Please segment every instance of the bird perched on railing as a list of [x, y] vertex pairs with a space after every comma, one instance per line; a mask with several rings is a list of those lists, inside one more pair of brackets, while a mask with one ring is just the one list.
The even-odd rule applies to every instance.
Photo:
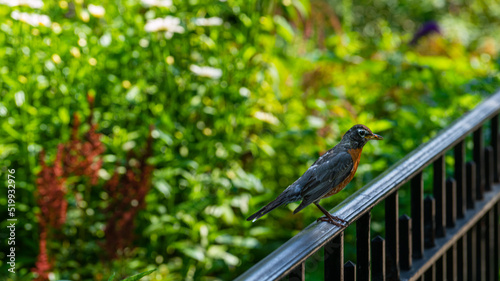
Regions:
[[347, 223], [346, 221], [338, 217], [332, 215], [325, 209], [319, 205], [319, 201], [324, 198], [334, 195], [340, 191], [351, 181], [355, 174], [358, 166], [362, 150], [365, 144], [372, 139], [379, 140], [384, 139], [379, 135], [375, 134], [367, 127], [363, 125], [356, 125], [347, 131], [340, 142], [334, 147], [321, 156], [303, 175], [287, 188], [274, 200], [247, 219], [249, 221], [254, 221], [276, 208], [282, 205], [302, 200], [301, 204], [294, 210], [294, 214], [298, 212], [313, 202], [326, 216], [320, 217], [317, 221], [325, 221], [340, 227], [345, 227], [337, 221]]

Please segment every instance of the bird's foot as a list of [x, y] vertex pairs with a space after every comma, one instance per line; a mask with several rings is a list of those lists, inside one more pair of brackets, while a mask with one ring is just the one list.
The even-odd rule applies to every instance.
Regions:
[[346, 224], [348, 223], [349, 222], [341, 218], [336, 216], [332, 216], [333, 218], [345, 224]]
[[[346, 223], [348, 222], [338, 217], [329, 215], [331, 216], [324, 216], [317, 219], [317, 221], [321, 221], [330, 223], [331, 224], [335, 225], [341, 228], [344, 228]], [[344, 224], [340, 224], [339, 222], [336, 221], [339, 221], [343, 223]]]

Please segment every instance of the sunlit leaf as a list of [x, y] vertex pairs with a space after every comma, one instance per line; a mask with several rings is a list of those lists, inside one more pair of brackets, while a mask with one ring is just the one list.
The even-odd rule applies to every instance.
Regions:
[[293, 42], [292, 41], [295, 35], [293, 29], [289, 23], [282, 16], [276, 15], [273, 18], [275, 23], [277, 26], [277, 33], [284, 39], [289, 42]]
[[143, 277], [148, 275], [157, 270], [158, 269], [153, 269], [151, 270], [134, 275], [124, 279], [121, 281], [135, 281], [139, 280]]

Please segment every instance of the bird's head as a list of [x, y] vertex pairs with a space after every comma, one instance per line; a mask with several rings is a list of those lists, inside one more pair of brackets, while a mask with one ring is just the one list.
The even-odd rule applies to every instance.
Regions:
[[381, 136], [373, 133], [369, 128], [364, 125], [358, 124], [349, 129], [343, 137], [342, 141], [348, 143], [349, 143], [352, 148], [358, 148], [362, 147], [370, 140], [381, 140], [384, 138]]

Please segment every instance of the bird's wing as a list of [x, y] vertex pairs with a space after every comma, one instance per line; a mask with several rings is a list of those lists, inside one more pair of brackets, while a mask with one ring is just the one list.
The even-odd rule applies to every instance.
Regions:
[[298, 208], [293, 212], [296, 213], [308, 205], [320, 199], [332, 189], [348, 177], [354, 165], [351, 155], [346, 152], [338, 152], [333, 155], [321, 159], [314, 165], [303, 175], [305, 184], [302, 189], [302, 194], [303, 200]]

